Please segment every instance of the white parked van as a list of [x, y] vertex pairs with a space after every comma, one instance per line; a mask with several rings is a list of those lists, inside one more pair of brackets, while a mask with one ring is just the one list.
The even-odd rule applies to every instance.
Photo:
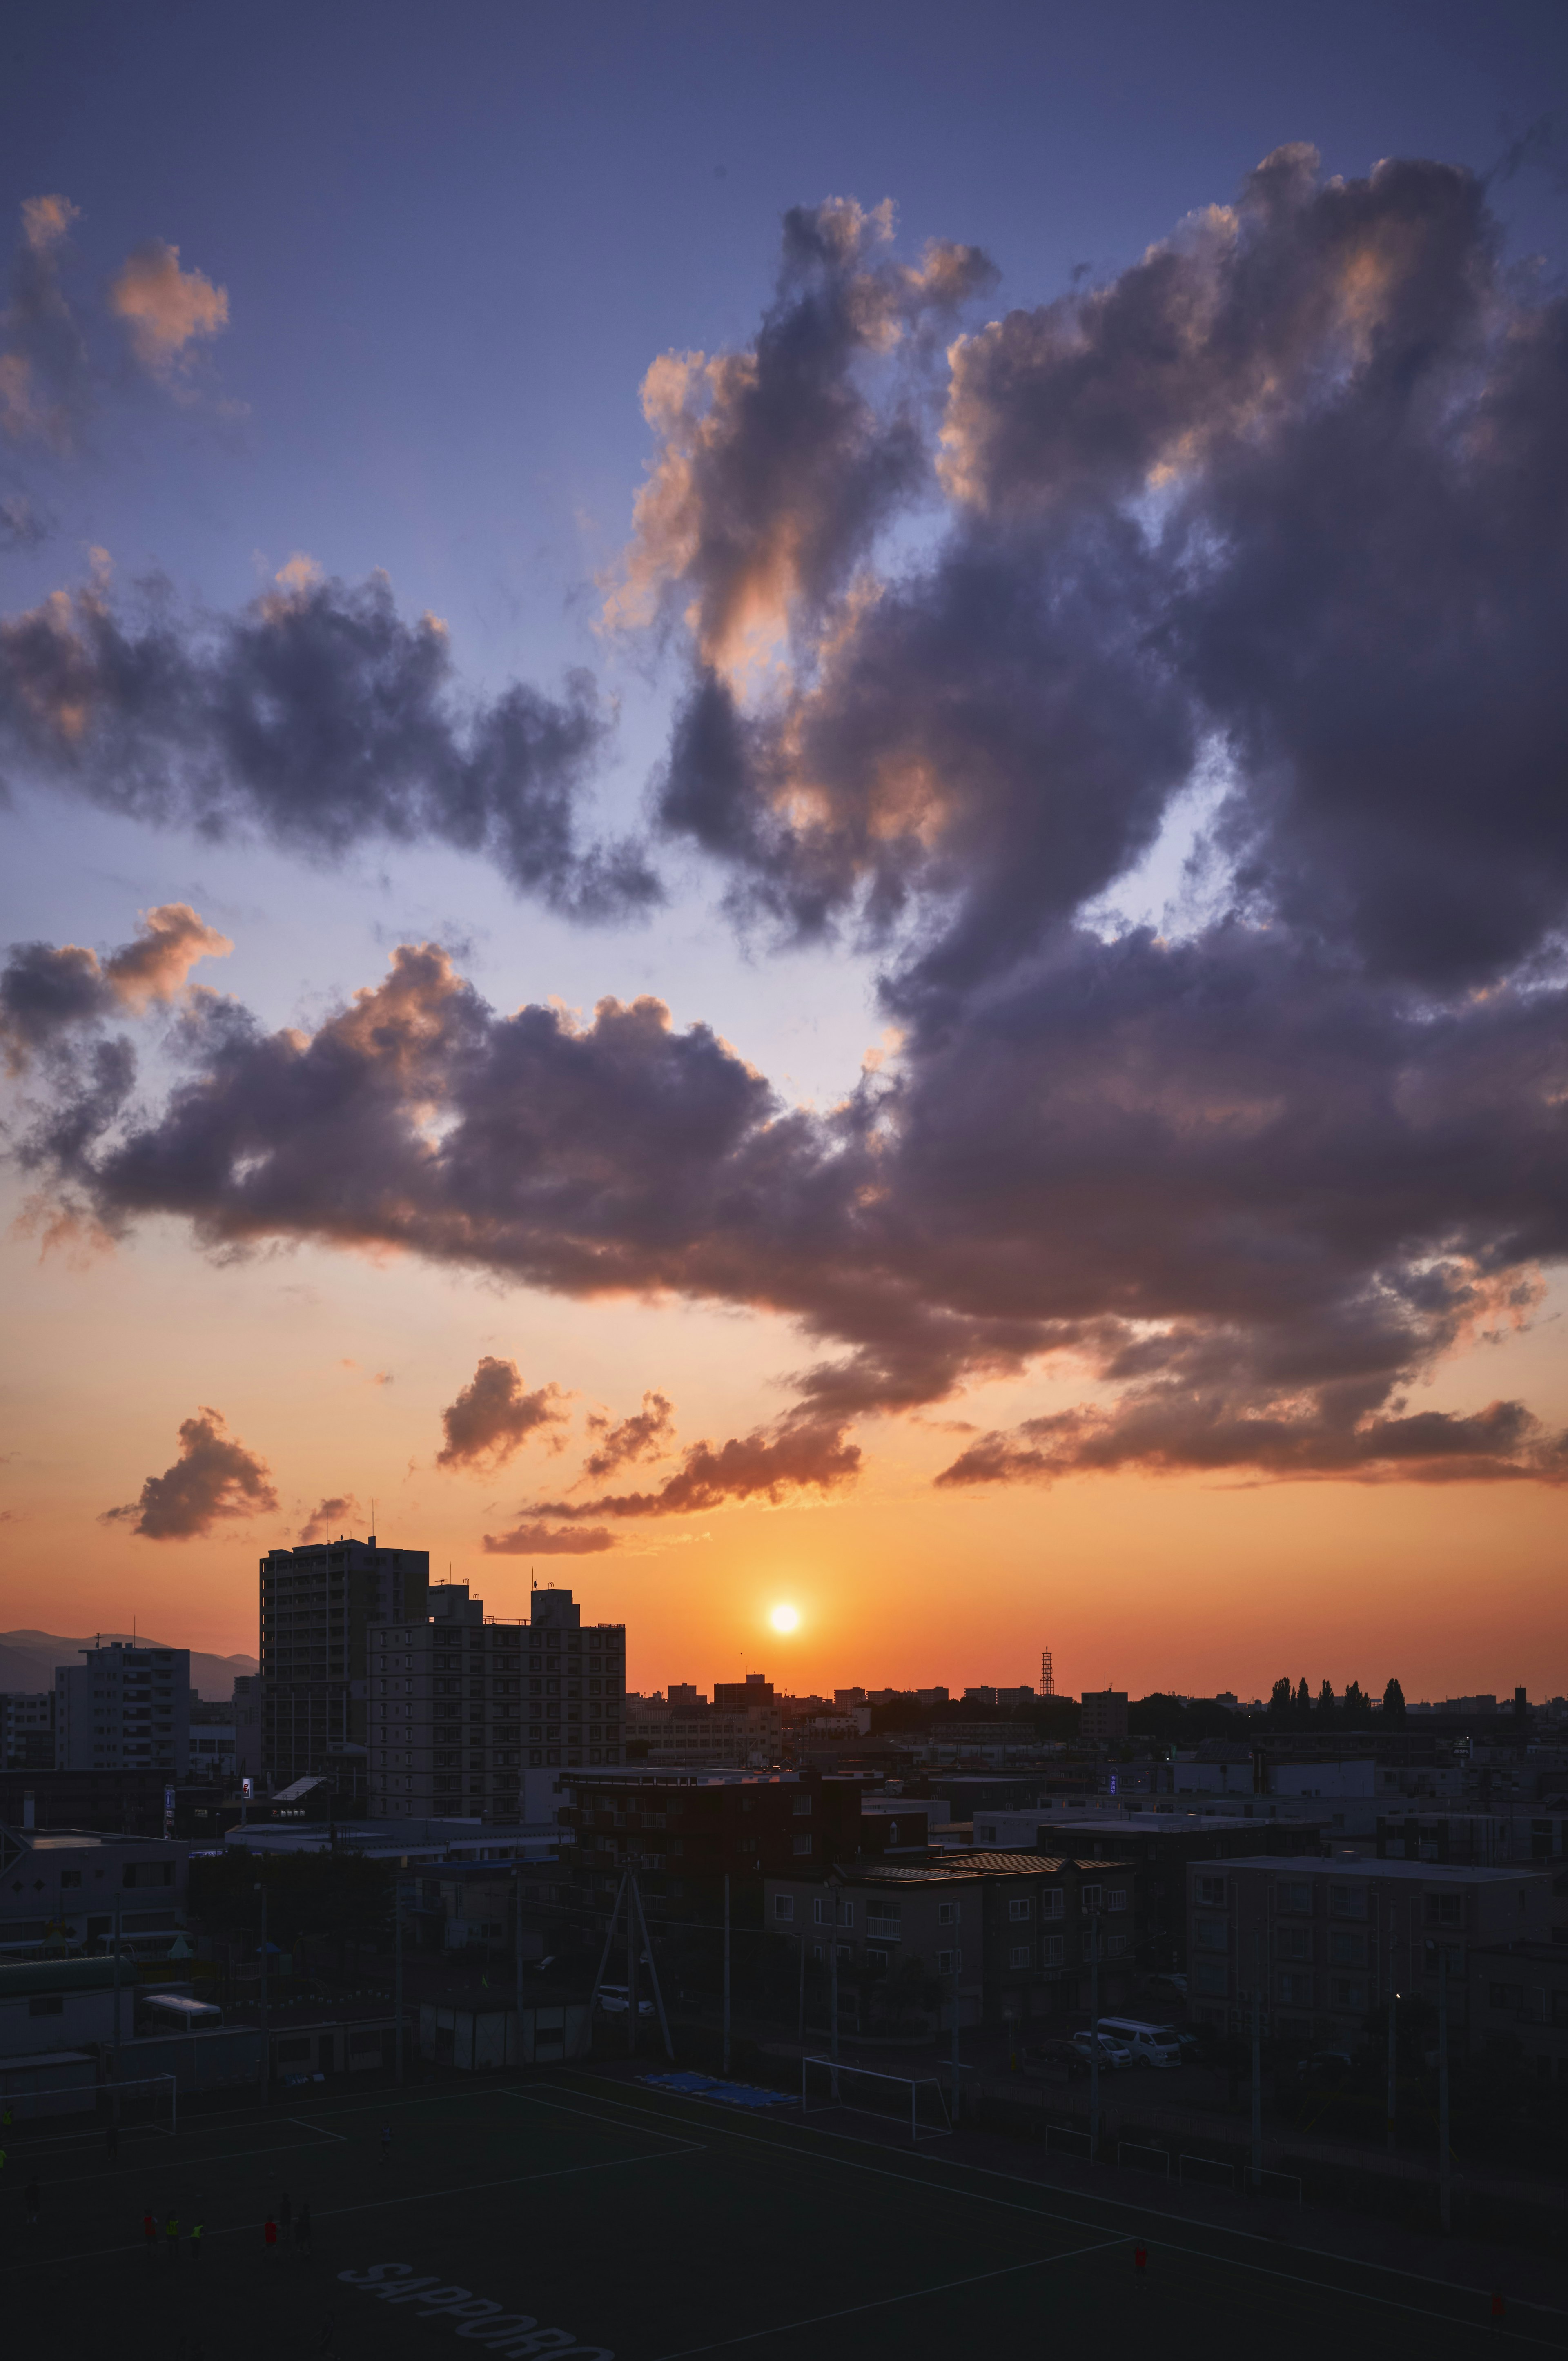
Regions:
[[1129, 2051], [1134, 2065], [1154, 2068], [1174, 2068], [1181, 2062], [1180, 2047], [1170, 2027], [1145, 2021], [1103, 2016], [1098, 2019], [1095, 2029], [1103, 2037], [1121, 2044]]

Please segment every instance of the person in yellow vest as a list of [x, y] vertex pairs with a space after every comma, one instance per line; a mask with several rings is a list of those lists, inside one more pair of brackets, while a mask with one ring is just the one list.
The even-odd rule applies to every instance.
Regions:
[[199, 2217], [192, 2224], [188, 2236], [188, 2244], [193, 2264], [199, 2261], [204, 2224]]

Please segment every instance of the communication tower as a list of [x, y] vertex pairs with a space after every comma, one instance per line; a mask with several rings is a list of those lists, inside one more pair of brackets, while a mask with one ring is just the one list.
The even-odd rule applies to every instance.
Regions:
[[1053, 1653], [1049, 1646], [1042, 1649], [1039, 1695], [1050, 1698], [1056, 1695]]

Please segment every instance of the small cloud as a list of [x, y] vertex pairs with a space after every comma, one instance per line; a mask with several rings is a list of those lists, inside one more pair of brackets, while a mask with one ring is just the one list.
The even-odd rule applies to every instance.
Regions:
[[21, 207], [24, 238], [33, 254], [45, 254], [62, 242], [69, 234], [71, 223], [81, 218], [81, 209], [61, 195], [53, 194], [25, 200]]
[[597, 1554], [618, 1547], [616, 1537], [603, 1528], [557, 1529], [536, 1523], [521, 1523], [508, 1533], [483, 1536], [482, 1547], [485, 1554], [526, 1556]]
[[365, 1524], [364, 1510], [356, 1496], [350, 1494], [345, 1496], [329, 1496], [321, 1499], [297, 1536], [300, 1543], [319, 1543], [342, 1531], [345, 1525]]
[[228, 1432], [223, 1414], [205, 1406], [180, 1426], [180, 1458], [161, 1475], [146, 1477], [138, 1500], [104, 1512], [99, 1521], [107, 1524], [128, 1523], [136, 1535], [153, 1540], [183, 1540], [206, 1535], [222, 1521], [275, 1512], [280, 1505], [267, 1464]]
[[228, 324], [228, 299], [225, 290], [214, 284], [199, 270], [181, 270], [179, 247], [156, 239], [134, 250], [108, 291], [110, 310], [126, 324], [137, 357], [151, 374], [167, 383], [189, 368], [191, 346], [221, 332]]
[[553, 1383], [525, 1393], [516, 1363], [487, 1355], [479, 1359], [474, 1378], [442, 1415], [447, 1442], [437, 1456], [437, 1466], [492, 1472], [503, 1466], [532, 1433], [544, 1430], [557, 1451], [563, 1440], [547, 1433], [566, 1423], [566, 1413], [556, 1406], [568, 1398]]
[[605, 1438], [584, 1464], [583, 1479], [601, 1480], [621, 1465], [637, 1460], [656, 1460], [667, 1455], [674, 1434], [674, 1404], [663, 1393], [651, 1389], [642, 1395], [642, 1411], [612, 1426], [607, 1416], [591, 1413], [586, 1422], [590, 1433], [604, 1433]]

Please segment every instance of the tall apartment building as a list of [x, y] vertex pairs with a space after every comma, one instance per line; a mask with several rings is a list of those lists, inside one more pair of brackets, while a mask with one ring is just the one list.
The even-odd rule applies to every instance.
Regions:
[[528, 1624], [488, 1618], [465, 1584], [447, 1584], [428, 1591], [429, 1612], [379, 1626], [370, 1633], [369, 1795], [371, 1817], [517, 1817], [522, 1769], [618, 1765], [623, 1761], [625, 1626], [615, 1623], [581, 1627], [581, 1610], [567, 1589], [535, 1589]]
[[190, 1651], [146, 1648], [118, 1642], [82, 1650], [83, 1664], [56, 1667], [54, 1767], [59, 1770], [119, 1772], [145, 1769], [166, 1773], [171, 1781], [186, 1777], [189, 1764]]
[[427, 1551], [380, 1547], [374, 1536], [270, 1551], [260, 1562], [260, 1662], [263, 1775], [277, 1788], [305, 1775], [326, 1775], [334, 1759], [367, 1743], [368, 1635], [385, 1624], [426, 1616], [430, 1563]]

